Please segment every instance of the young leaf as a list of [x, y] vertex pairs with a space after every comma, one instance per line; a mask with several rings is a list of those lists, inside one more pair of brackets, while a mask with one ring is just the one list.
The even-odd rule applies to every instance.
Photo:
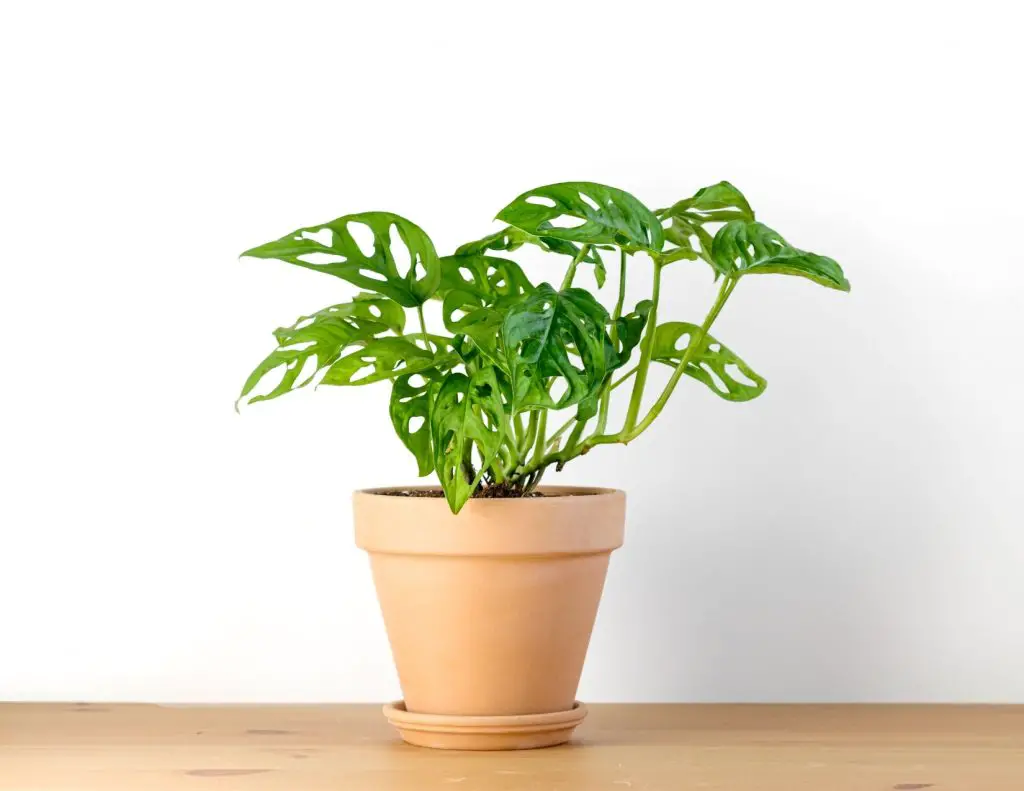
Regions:
[[434, 297], [444, 298], [451, 290], [460, 290], [476, 294], [489, 304], [502, 297], [512, 297], [531, 292], [534, 288], [517, 263], [507, 259], [479, 254], [458, 254], [444, 257], [440, 260], [441, 270], [441, 283]]
[[636, 250], [659, 251], [664, 243], [661, 222], [648, 208], [632, 195], [622, 190], [590, 182], [567, 182], [540, 187], [522, 194], [500, 212], [497, 218], [533, 235], [554, 238], [572, 242], [607, 245], [612, 244]]
[[[709, 335], [705, 335], [698, 349], [691, 356], [683, 372], [708, 386], [711, 390], [724, 399], [737, 402], [750, 400], [760, 395], [766, 388], [766, 380], [753, 371], [748, 365], [730, 350]], [[670, 322], [657, 326], [654, 344], [653, 359], [673, 367], [677, 366], [699, 333], [699, 326], [684, 322]]]
[[[416, 374], [403, 374], [394, 380], [391, 397], [389, 411], [393, 427], [403, 443], [413, 454], [417, 461], [418, 475], [422, 477], [431, 473], [434, 468], [434, 464], [429, 420], [430, 410], [430, 382], [440, 380], [442, 374], [437, 368], [421, 371], [422, 383], [418, 385], [411, 383]], [[418, 428], [411, 430], [411, 422], [418, 417], [422, 422]]]
[[713, 241], [711, 257], [712, 266], [721, 274], [737, 277], [748, 274], [763, 274], [776, 273], [804, 277], [824, 286], [843, 291], [850, 291], [850, 286], [839, 264], [832, 259], [795, 248], [788, 243], [775, 231], [759, 222], [735, 220], [728, 223], [719, 230]]
[[374, 338], [364, 342], [362, 348], [339, 359], [329, 367], [320, 384], [340, 386], [362, 385], [384, 380], [394, 379], [400, 375], [418, 373], [428, 369], [451, 364], [455, 357], [445, 350], [436, 354], [421, 347], [412, 342], [413, 336]]
[[[605, 326], [610, 322], [607, 312], [589, 292], [574, 287], [558, 293], [546, 283], [508, 307], [501, 329], [501, 336], [513, 388], [515, 413], [529, 407], [561, 409], [579, 402], [598, 390], [607, 371]], [[568, 385], [565, 393], [556, 401], [548, 393], [545, 384], [550, 377], [563, 377]], [[576, 367], [569, 355], [579, 356], [582, 369]]]
[[[507, 372], [508, 366], [500, 341], [500, 331], [505, 315], [504, 304], [489, 305], [486, 300], [474, 293], [462, 290], [452, 290], [445, 296], [442, 306], [442, 314], [445, 326], [451, 333], [468, 337], [474, 345], [490, 362]], [[455, 318], [456, 311], [463, 313], [461, 317]]]
[[[283, 365], [285, 369], [281, 382], [269, 393], [252, 397], [248, 403], [268, 400], [309, 384], [319, 371], [335, 362], [347, 345], [390, 331], [400, 332], [404, 326], [405, 312], [399, 305], [383, 297], [361, 294], [352, 302], [331, 306], [308, 316], [300, 317], [292, 326], [277, 329], [274, 333], [279, 345], [277, 349], [265, 358], [246, 380], [237, 402], [242, 401], [269, 372]], [[316, 358], [316, 367], [304, 380], [298, 381], [306, 362], [310, 358]]]
[[707, 223], [727, 222], [736, 219], [754, 221], [754, 212], [741, 192], [728, 182], [724, 181], [700, 189], [691, 197], [678, 202], [668, 209], [659, 211], [659, 216], [671, 219], [671, 224], [665, 231], [666, 240], [678, 247], [665, 252], [665, 261], [684, 259], [694, 260], [700, 257], [710, 262], [712, 243], [712, 236], [704, 226]]
[[636, 305], [632, 312], [620, 317], [616, 322], [616, 336], [618, 348], [612, 348], [610, 353], [606, 355], [609, 362], [609, 372], [622, 367], [627, 364], [633, 350], [640, 342], [653, 304], [652, 300], [643, 300]]
[[[367, 212], [345, 216], [322, 225], [301, 228], [277, 240], [246, 251], [243, 256], [278, 259], [300, 266], [330, 274], [388, 297], [404, 307], [415, 307], [428, 300], [440, 283], [441, 271], [439, 260], [431, 241], [422, 229], [400, 216], [384, 212]], [[407, 271], [399, 271], [392, 242], [397, 238], [404, 247]], [[362, 246], [353, 235], [353, 231], [372, 234], [372, 252], [365, 241]]]
[[[504, 435], [504, 412], [498, 383], [493, 369], [485, 366], [470, 377], [461, 373], [449, 373], [442, 382], [432, 385], [433, 396], [430, 411], [430, 427], [434, 456], [434, 464], [451, 510], [458, 513], [477, 487], [485, 471], [497, 457]], [[474, 447], [480, 456], [480, 470], [475, 470], [472, 454]]]

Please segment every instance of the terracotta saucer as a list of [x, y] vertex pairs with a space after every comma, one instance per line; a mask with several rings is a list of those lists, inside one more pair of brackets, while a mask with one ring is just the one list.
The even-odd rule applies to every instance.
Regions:
[[406, 742], [414, 745], [439, 749], [466, 750], [506, 750], [529, 749], [562, 744], [570, 739], [572, 732], [587, 714], [587, 706], [577, 701], [571, 710], [542, 714], [495, 716], [467, 716], [437, 715], [407, 712], [403, 700], [383, 706], [384, 714]]

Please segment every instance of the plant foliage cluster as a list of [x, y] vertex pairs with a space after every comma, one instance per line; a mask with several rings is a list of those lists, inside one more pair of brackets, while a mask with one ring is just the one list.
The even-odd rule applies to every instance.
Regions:
[[[299, 229], [242, 255], [276, 259], [339, 277], [365, 290], [349, 302], [326, 307], [274, 332], [278, 345], [249, 375], [238, 401], [271, 399], [319, 380], [320, 384], [342, 386], [390, 382], [390, 415], [396, 433], [415, 458], [420, 476], [436, 473], [452, 510], [457, 513], [473, 495], [519, 496], [532, 492], [550, 466], [557, 469], [601, 444], [629, 443], [655, 421], [684, 375], [698, 381], [724, 400], [747, 401], [763, 393], [767, 382], [709, 332], [730, 295], [745, 276], [763, 274], [796, 275], [833, 289], [849, 291], [848, 282], [836, 261], [795, 247], [759, 220], [743, 195], [727, 181], [708, 186], [664, 209], [651, 210], [628, 192], [592, 182], [569, 182], [540, 187], [521, 194], [496, 215], [507, 227], [441, 257], [424, 230], [401, 216], [384, 212], [353, 213], [324, 224]], [[720, 290], [700, 323], [661, 320], [659, 306], [663, 269], [679, 261], [702, 261], [711, 267]], [[568, 266], [559, 286], [531, 282], [511, 254], [530, 245], [563, 260]], [[579, 266], [593, 266], [599, 288], [606, 278], [606, 257], [619, 265], [618, 296], [611, 313], [588, 291], [573, 284]], [[653, 263], [651, 298], [626, 306], [624, 297], [628, 271], [640, 257]], [[672, 374], [650, 409], [640, 414], [649, 371], [654, 362], [671, 367]], [[630, 394], [623, 425], [609, 429], [611, 394], [627, 386]], [[439, 299], [446, 333], [429, 333], [424, 321], [423, 304]], [[264, 395], [251, 395], [259, 382], [274, 370], [284, 373], [279, 383]], [[550, 411], [572, 408], [570, 420], [557, 427], [547, 425]], [[417, 323], [409, 331], [407, 311], [415, 312]]]

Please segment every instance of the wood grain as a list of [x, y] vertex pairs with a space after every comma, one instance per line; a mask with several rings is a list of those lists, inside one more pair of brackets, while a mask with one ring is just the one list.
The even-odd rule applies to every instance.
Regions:
[[1024, 706], [862, 706], [594, 705], [572, 745], [518, 753], [445, 753], [410, 747], [398, 741], [376, 706], [209, 706], [0, 704], [0, 788], [4, 791], [142, 791], [170, 789], [320, 791], [505, 791], [511, 789], [557, 791], [686, 791], [690, 789], [722, 789], [730, 791], [900, 791], [1024, 791]]

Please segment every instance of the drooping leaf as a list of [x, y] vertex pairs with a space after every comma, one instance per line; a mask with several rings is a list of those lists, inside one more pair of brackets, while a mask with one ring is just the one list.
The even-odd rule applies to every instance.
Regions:
[[741, 192], [726, 180], [700, 189], [692, 197], [679, 201], [670, 208], [657, 212], [664, 219], [671, 219], [671, 224], [665, 231], [666, 240], [678, 248], [673, 250], [665, 250], [664, 261], [684, 259], [694, 260], [700, 257], [710, 262], [713, 235], [705, 228], [705, 224], [737, 220], [754, 221], [754, 212]]
[[435, 296], [443, 299], [451, 290], [467, 291], [476, 294], [489, 304], [500, 298], [515, 296], [533, 291], [532, 285], [517, 263], [507, 259], [479, 254], [452, 255], [441, 258], [441, 283]]
[[[456, 251], [456, 256], [480, 254], [490, 250], [511, 252], [527, 244], [534, 245], [545, 251], [564, 255], [575, 259], [580, 252], [580, 246], [568, 241], [553, 237], [536, 236], [514, 226], [509, 226], [479, 240], [462, 245]], [[607, 273], [605, 264], [598, 251], [600, 249], [612, 249], [610, 246], [596, 245], [591, 247], [580, 262], [595, 265], [595, 275], [599, 288], [603, 287]]]
[[[300, 266], [330, 274], [388, 297], [404, 307], [414, 307], [428, 300], [440, 283], [441, 273], [440, 262], [429, 237], [415, 224], [397, 215], [384, 212], [367, 212], [343, 216], [325, 224], [299, 229], [275, 241], [247, 250], [242, 256], [278, 259]], [[361, 245], [352, 232], [372, 235], [372, 250], [368, 250], [368, 239]], [[404, 251], [404, 272], [400, 269], [394, 253]]]
[[[439, 381], [444, 375], [438, 368], [429, 368], [418, 374], [402, 374], [395, 379], [393, 384], [389, 410], [393, 427], [403, 443], [413, 454], [417, 461], [418, 475], [422, 477], [431, 473], [434, 468], [434, 463], [429, 418], [430, 413], [431, 381]], [[416, 419], [421, 423], [414, 429], [411, 424]], [[413, 382], [418, 378], [422, 378], [421, 382]]]
[[[504, 411], [498, 383], [493, 369], [485, 366], [470, 377], [461, 373], [450, 373], [440, 382], [433, 385], [429, 419], [434, 458], [434, 464], [451, 510], [458, 513], [477, 487], [485, 471], [497, 457], [504, 435]], [[474, 447], [479, 455], [480, 468], [476, 468], [472, 453]]]
[[659, 251], [663, 245], [662, 223], [643, 203], [625, 191], [592, 182], [567, 182], [540, 187], [522, 194], [500, 212], [497, 218], [533, 235], [554, 238], [572, 242], [607, 245], [612, 244], [636, 250]]
[[[532, 294], [524, 296], [508, 308], [501, 329], [501, 336], [513, 390], [514, 408], [517, 412], [529, 407], [561, 409], [579, 402], [598, 390], [607, 371], [606, 348], [609, 343], [604, 329], [610, 320], [605, 309], [585, 290], [573, 288], [558, 292], [546, 283], [540, 285]], [[556, 400], [548, 393], [545, 385], [551, 376], [565, 379], [566, 391]], [[572, 356], [578, 356], [581, 367], [575, 366]]]
[[411, 340], [419, 336], [374, 338], [361, 343], [361, 348], [337, 360], [324, 374], [320, 384], [340, 386], [362, 385], [384, 380], [390, 380], [404, 374], [418, 373], [428, 369], [452, 364], [455, 356], [447, 350], [429, 351], [416, 344]]
[[[766, 388], [766, 380], [755, 372], [733, 352], [709, 335], [705, 335], [699, 346], [692, 354], [684, 370], [685, 374], [703, 383], [723, 399], [737, 402], [750, 400], [760, 395]], [[674, 367], [678, 365], [699, 334], [700, 326], [684, 322], [670, 322], [657, 326], [654, 344], [653, 359]]]
[[[309, 384], [318, 372], [336, 361], [344, 349], [351, 344], [389, 331], [400, 332], [404, 326], [405, 314], [401, 306], [386, 298], [374, 295], [360, 294], [352, 302], [331, 306], [310, 315], [301, 317], [290, 327], [278, 328], [274, 333], [279, 346], [258, 365], [245, 382], [238, 400], [242, 401], [269, 372], [281, 366], [285, 367], [281, 382], [267, 394], [254, 396], [248, 400], [248, 404], [271, 399]], [[309, 358], [316, 358], [315, 368], [303, 379], [299, 380]]]
[[850, 291], [850, 285], [838, 263], [832, 259], [795, 248], [787, 242], [776, 232], [762, 223], [735, 219], [723, 226], [714, 237], [712, 248], [711, 263], [720, 274], [737, 277], [749, 274], [783, 274], [804, 277], [824, 286], [843, 291]]

